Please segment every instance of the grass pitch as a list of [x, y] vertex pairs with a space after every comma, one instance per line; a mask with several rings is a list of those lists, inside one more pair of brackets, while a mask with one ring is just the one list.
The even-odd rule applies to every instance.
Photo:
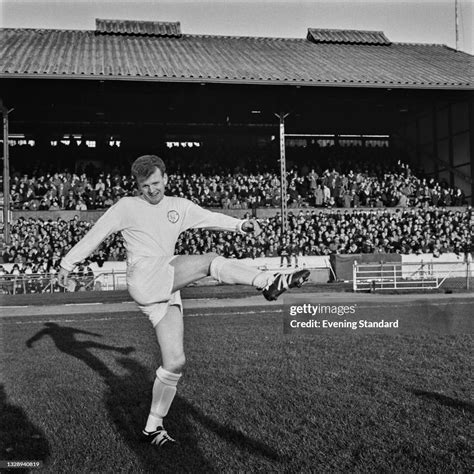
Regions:
[[160, 360], [153, 332], [147, 320], [137, 313], [6, 318], [2, 319], [3, 359], [2, 415], [0, 420], [1, 460], [44, 460], [44, 472], [392, 472], [468, 472], [472, 466], [470, 428], [474, 419], [471, 393], [472, 336], [350, 336], [282, 335], [282, 313], [265, 308], [230, 308], [218, 310], [192, 310], [184, 320], [188, 365], [166, 423], [170, 434], [179, 439], [183, 447], [179, 455], [169, 456], [137, 442], [137, 436], [147, 417], [153, 379]]

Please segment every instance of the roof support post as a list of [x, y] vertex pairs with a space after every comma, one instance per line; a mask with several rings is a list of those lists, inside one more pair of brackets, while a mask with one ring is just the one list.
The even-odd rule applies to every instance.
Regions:
[[10, 182], [9, 159], [9, 132], [8, 115], [11, 110], [8, 110], [0, 98], [0, 107], [2, 112], [3, 122], [3, 216], [4, 238], [5, 245], [10, 245]]
[[469, 151], [470, 161], [471, 191], [471, 195], [469, 201], [472, 206], [474, 203], [474, 178], [473, 180], [474, 172], [474, 100], [471, 96], [468, 103], [469, 111], [468, 109], [469, 119]]
[[286, 235], [288, 225], [287, 222], [287, 180], [286, 161], [285, 138], [285, 118], [289, 115], [282, 112], [279, 114], [274, 114], [279, 118], [280, 126], [279, 124], [280, 140], [280, 170], [281, 210], [281, 229], [282, 237]]

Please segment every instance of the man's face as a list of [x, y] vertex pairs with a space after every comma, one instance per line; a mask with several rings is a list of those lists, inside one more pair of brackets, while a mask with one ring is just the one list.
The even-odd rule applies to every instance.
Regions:
[[157, 167], [154, 173], [145, 179], [138, 180], [137, 184], [138, 188], [142, 195], [145, 200], [151, 204], [155, 205], [161, 202], [164, 196], [165, 188], [167, 184], [168, 178], [167, 174], [162, 175], [161, 171]]

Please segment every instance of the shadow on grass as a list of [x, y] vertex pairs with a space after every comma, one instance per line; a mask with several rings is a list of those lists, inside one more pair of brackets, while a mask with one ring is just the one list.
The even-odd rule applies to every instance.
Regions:
[[214, 419], [203, 413], [183, 398], [177, 396], [173, 403], [173, 407], [175, 415], [184, 416], [187, 418], [192, 418], [204, 427], [213, 432], [227, 442], [234, 444], [236, 448], [244, 450], [252, 454], [266, 458], [271, 461], [281, 462], [283, 460], [277, 452], [262, 442], [249, 437], [240, 431], [228, 427], [221, 424]]
[[[130, 449], [136, 453], [136, 460], [146, 472], [192, 472], [201, 472], [212, 473], [217, 472], [201, 451], [197, 441], [199, 436], [191, 420], [213, 432], [236, 448], [275, 462], [281, 461], [277, 452], [260, 441], [250, 438], [243, 433], [223, 425], [203, 413], [181, 397], [176, 396], [166, 421], [170, 434], [178, 437], [181, 444], [181, 448], [170, 452], [157, 450], [149, 445], [140, 443], [139, 436], [148, 415], [151, 398], [151, 390], [153, 382], [150, 378], [149, 370], [137, 361], [128, 357], [121, 357], [116, 361], [128, 372], [120, 377], [113, 372], [97, 357], [90, 353], [88, 349], [99, 349], [117, 352], [125, 356], [135, 349], [128, 347], [117, 347], [90, 341], [76, 341], [76, 334], [84, 334], [96, 337], [102, 337], [98, 334], [52, 323], [46, 323], [44, 328], [26, 342], [28, 347], [45, 336], [50, 336], [59, 350], [82, 361], [102, 378], [108, 387], [104, 399], [110, 420], [115, 424], [123, 439]], [[208, 449], [212, 453], [212, 445]]]
[[[171, 452], [160, 452], [145, 444], [139, 444], [137, 440], [141, 428], [148, 415], [151, 393], [152, 382], [149, 378], [149, 371], [138, 362], [130, 358], [121, 358], [117, 362], [129, 372], [127, 376], [110, 378], [107, 382], [110, 388], [106, 401], [110, 416], [130, 448], [134, 450], [147, 471], [159, 468], [159, 472], [201, 472], [212, 473], [217, 472], [201, 451], [197, 442], [199, 435], [192, 421], [196, 422], [208, 430], [213, 432], [227, 442], [233, 444], [235, 449], [242, 450], [275, 462], [281, 462], [280, 456], [275, 451], [260, 441], [250, 438], [241, 432], [223, 425], [203, 413], [183, 398], [177, 394], [166, 420], [166, 426], [172, 436], [179, 438], [180, 448]], [[210, 453], [214, 447], [209, 446]]]
[[[152, 386], [147, 369], [137, 361], [127, 357], [119, 358], [118, 363], [127, 370], [127, 374], [123, 376], [118, 376], [101, 360], [89, 351], [89, 349], [98, 349], [117, 352], [122, 355], [126, 355], [133, 351], [132, 347], [121, 348], [91, 341], [77, 341], [76, 335], [83, 334], [101, 338], [100, 334], [90, 332], [49, 322], [45, 324], [45, 328], [26, 341], [27, 347], [31, 348], [35, 342], [46, 336], [50, 336], [58, 350], [83, 362], [103, 379], [107, 386], [107, 391], [104, 398], [110, 419], [116, 426], [126, 444], [136, 453], [136, 459], [145, 472], [154, 472], [159, 468], [159, 472], [189, 472], [200, 471], [214, 473], [213, 468], [201, 453], [193, 436], [187, 436], [185, 456], [181, 456], [174, 453], [161, 452], [150, 446], [139, 442], [139, 435], [148, 415]], [[191, 434], [193, 429], [189, 426], [187, 415], [182, 415], [179, 410], [172, 409], [176, 417], [169, 416], [170, 421], [169, 426], [171, 432]]]
[[151, 388], [153, 383], [150, 379], [149, 371], [141, 364], [132, 358], [119, 358], [118, 363], [127, 370], [128, 374], [120, 377], [113, 376], [106, 379], [109, 389], [105, 397], [105, 401], [110, 418], [116, 426], [129, 448], [135, 452], [145, 472], [201, 472], [212, 473], [216, 472], [198, 447], [188, 415], [183, 407], [187, 405], [180, 397], [176, 396], [166, 421], [166, 426], [172, 436], [176, 436], [180, 442], [180, 448], [167, 451], [161, 451], [147, 444], [139, 443], [139, 435], [148, 415], [151, 398]]
[[[13, 460], [20, 461], [18, 460], [42, 461], [46, 463], [47, 459], [50, 455], [50, 446], [43, 432], [29, 421], [23, 409], [12, 404], [8, 403], [4, 387], [0, 384], [0, 459], [4, 461]], [[15, 469], [16, 472], [28, 472], [28, 470], [19, 469]]]
[[414, 395], [430, 400], [434, 401], [442, 405], [472, 414], [474, 414], [474, 404], [470, 402], [458, 400], [435, 392], [429, 392], [421, 390], [413, 389], [411, 391]]
[[126, 355], [134, 351], [134, 347], [117, 347], [99, 343], [92, 341], [79, 341], [75, 339], [76, 334], [83, 334], [98, 337], [102, 337], [102, 335], [95, 333], [57, 324], [53, 322], [44, 323], [46, 327], [26, 341], [27, 348], [31, 348], [35, 342], [45, 336], [49, 336], [60, 351], [76, 358], [80, 360], [104, 378], [114, 375], [106, 365], [98, 358], [88, 351], [88, 349], [97, 349], [113, 351]]

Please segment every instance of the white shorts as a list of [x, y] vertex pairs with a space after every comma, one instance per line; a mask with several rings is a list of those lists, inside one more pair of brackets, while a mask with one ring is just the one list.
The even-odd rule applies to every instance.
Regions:
[[127, 266], [127, 284], [129, 293], [138, 305], [141, 311], [148, 316], [154, 328], [165, 315], [170, 305], [175, 305], [179, 306], [182, 312], [182, 303], [179, 291], [172, 293], [172, 289], [174, 280], [174, 268], [169, 264], [176, 256], [168, 256], [164, 257], [144, 257]]
[[169, 301], [165, 302], [158, 303], [154, 303], [147, 305], [139, 305], [140, 310], [147, 315], [154, 328], [161, 321], [166, 314], [168, 310], [169, 306], [174, 305], [179, 306], [181, 313], [183, 310], [182, 301], [180, 296], [180, 292], [171, 293]]

